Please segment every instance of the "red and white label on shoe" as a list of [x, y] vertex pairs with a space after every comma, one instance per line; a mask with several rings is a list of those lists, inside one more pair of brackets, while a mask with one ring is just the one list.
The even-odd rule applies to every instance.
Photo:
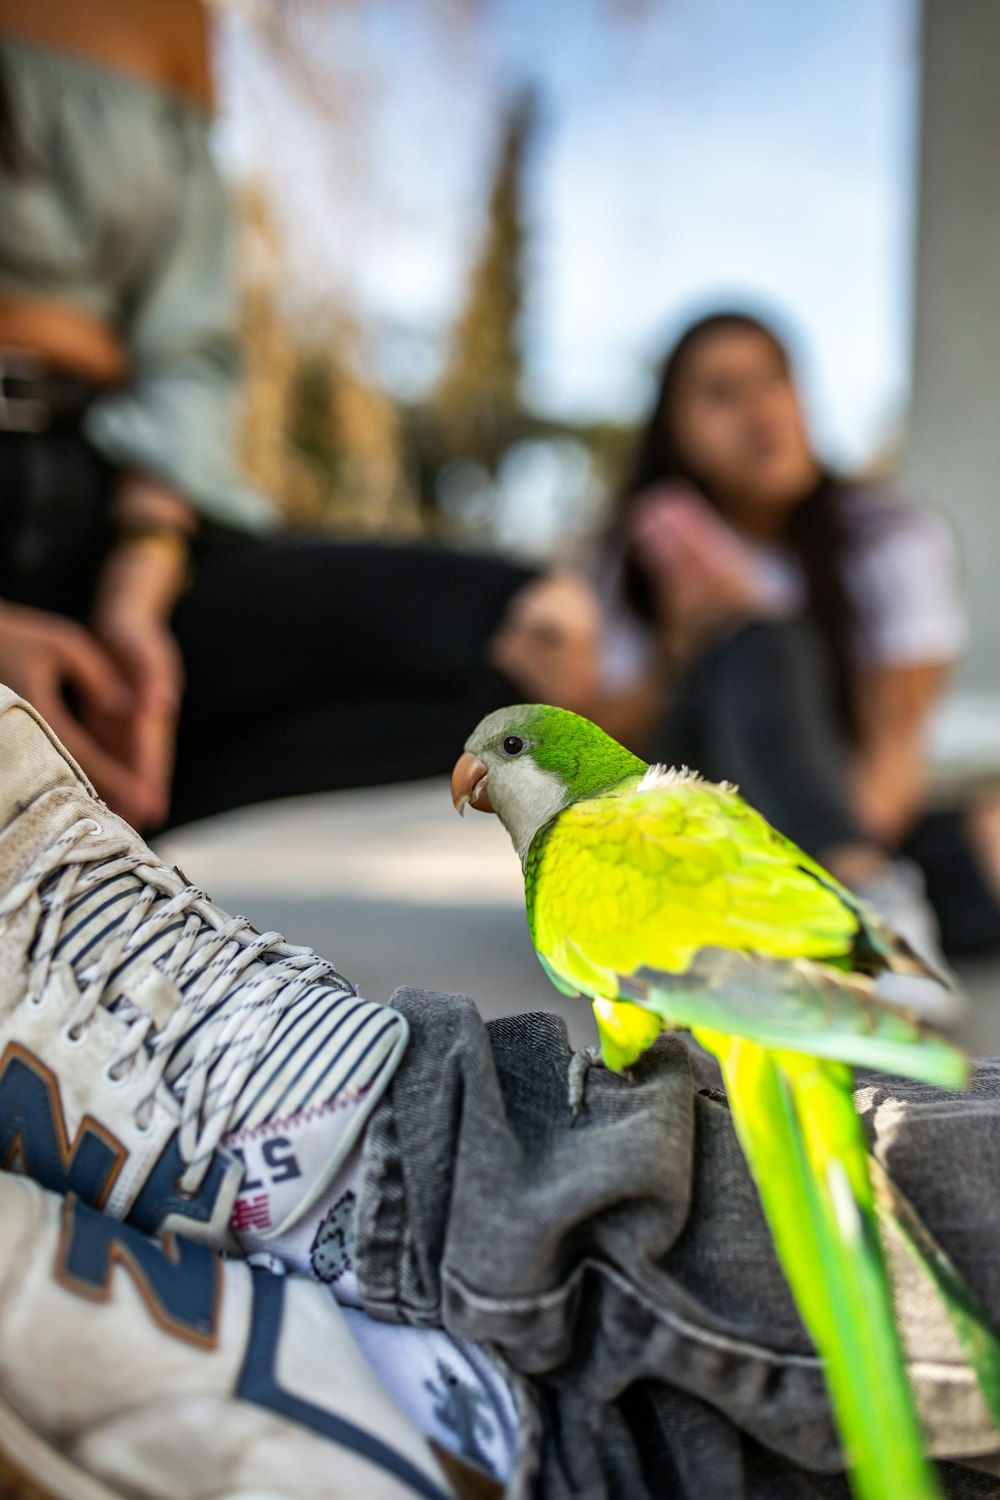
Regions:
[[223, 1144], [242, 1163], [244, 1175], [229, 1224], [245, 1251], [261, 1246], [285, 1255], [275, 1238], [313, 1241], [321, 1212], [328, 1208], [329, 1186], [339, 1176], [370, 1110], [368, 1090], [357, 1093], [340, 1092], [333, 1101], [228, 1136]]

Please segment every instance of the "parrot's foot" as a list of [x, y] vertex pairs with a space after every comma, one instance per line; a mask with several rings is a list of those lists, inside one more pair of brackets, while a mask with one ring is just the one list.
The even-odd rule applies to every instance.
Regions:
[[588, 1047], [575, 1052], [572, 1056], [569, 1065], [567, 1079], [567, 1101], [570, 1112], [570, 1122], [571, 1128], [575, 1127], [581, 1108], [583, 1107], [587, 1075], [592, 1067], [604, 1065], [599, 1047]]

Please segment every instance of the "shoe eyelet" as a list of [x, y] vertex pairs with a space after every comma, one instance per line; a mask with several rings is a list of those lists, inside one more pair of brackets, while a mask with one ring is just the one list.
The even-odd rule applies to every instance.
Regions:
[[197, 1192], [189, 1190], [183, 1187], [182, 1183], [182, 1179], [180, 1176], [174, 1179], [174, 1189], [177, 1196], [184, 1201], [189, 1202], [194, 1200], [197, 1196]]
[[117, 1063], [107, 1063], [103, 1069], [102, 1073], [105, 1080], [110, 1086], [115, 1087], [121, 1086], [126, 1080], [128, 1076], [128, 1069], [124, 1068], [119, 1072], [115, 1071]]
[[152, 1126], [152, 1121], [148, 1120], [144, 1123], [138, 1118], [138, 1111], [133, 1117], [133, 1125], [136, 1132], [143, 1135], [148, 1134]]
[[32, 993], [28, 995], [26, 1003], [32, 1009], [41, 1009], [45, 1003], [45, 992], [38, 994]]
[[64, 1027], [60, 1034], [61, 1039], [65, 1045], [72, 1047], [80, 1046], [86, 1040], [86, 1026], [78, 1026], [76, 1027]]

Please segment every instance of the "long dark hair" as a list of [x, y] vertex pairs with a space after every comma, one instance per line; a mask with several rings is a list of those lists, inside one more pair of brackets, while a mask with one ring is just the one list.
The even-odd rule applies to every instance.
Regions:
[[[692, 323], [676, 342], [663, 364], [656, 401], [638, 442], [632, 464], [609, 527], [608, 542], [615, 551], [625, 547], [623, 587], [627, 604], [647, 624], [656, 618], [652, 583], [627, 550], [627, 534], [633, 510], [643, 491], [656, 484], [675, 479], [693, 483], [717, 509], [716, 499], [683, 460], [672, 420], [678, 387], [693, 353], [710, 337], [724, 331], [754, 332], [770, 344], [786, 373], [792, 374], [788, 351], [775, 331], [759, 319], [739, 311], [721, 311]], [[855, 678], [851, 650], [853, 611], [843, 578], [842, 562], [847, 539], [841, 500], [847, 484], [825, 469], [813, 489], [791, 510], [782, 539], [801, 564], [806, 583], [808, 616], [813, 620], [826, 655], [837, 712], [845, 731], [854, 739], [857, 729], [853, 687]]]

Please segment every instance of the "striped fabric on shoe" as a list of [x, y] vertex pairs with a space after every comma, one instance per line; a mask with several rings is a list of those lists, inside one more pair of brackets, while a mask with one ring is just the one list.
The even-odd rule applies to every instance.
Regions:
[[[372, 1083], [372, 1054], [380, 1067], [388, 1060], [381, 1044], [397, 1022], [397, 1013], [360, 999], [354, 985], [329, 965], [321, 981], [311, 983], [284, 1007], [270, 1034], [266, 1051], [232, 1107], [227, 1130], [247, 1129], [328, 1101], [342, 1091]], [[179, 1096], [186, 1092], [208, 1032], [219, 1038], [199, 1064], [209, 1072], [227, 1055], [226, 1023], [253, 1008], [255, 980], [272, 979], [274, 958], [259, 958], [230, 975], [228, 946], [218, 947], [216, 930], [203, 921], [178, 974], [175, 955], [188, 919], [180, 915], [148, 931], [142, 926], [107, 977], [104, 1003], [125, 1017], [144, 1008], [128, 997], [152, 966], [173, 977], [182, 1002], [190, 999], [191, 1019], [164, 1069], [164, 1077]], [[134, 870], [119, 874], [96, 868], [66, 906], [61, 932], [52, 956], [69, 964], [82, 979], [99, 959], [147, 888]], [[158, 913], [169, 898], [157, 891], [149, 910]], [[48, 905], [55, 876], [42, 889], [43, 906]], [[254, 1046], [252, 1036], [235, 1045]], [[229, 1066], [237, 1059], [230, 1051]]]

